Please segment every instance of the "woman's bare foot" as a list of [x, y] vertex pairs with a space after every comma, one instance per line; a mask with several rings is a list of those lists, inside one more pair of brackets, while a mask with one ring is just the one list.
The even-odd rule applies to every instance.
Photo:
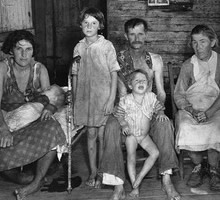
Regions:
[[130, 193], [129, 192], [128, 199], [138, 199], [139, 197], [139, 188], [137, 188], [133, 189]]
[[38, 180], [38, 182], [34, 181], [30, 184], [22, 188], [14, 190], [16, 191], [14, 192], [17, 200], [26, 200], [26, 197], [31, 194], [38, 191], [43, 185], [45, 181], [44, 182], [44, 178], [43, 180], [39, 182]]
[[167, 194], [168, 200], [180, 200], [181, 198], [180, 194], [177, 192], [172, 182], [171, 183], [170, 175], [168, 174], [166, 174], [162, 176], [162, 180], [164, 189]]
[[123, 185], [116, 185], [113, 193], [109, 200], [124, 200], [125, 198], [125, 193]]

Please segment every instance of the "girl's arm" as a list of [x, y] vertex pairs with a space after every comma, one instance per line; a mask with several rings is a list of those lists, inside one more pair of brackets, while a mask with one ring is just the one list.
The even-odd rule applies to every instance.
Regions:
[[120, 70], [120, 67], [118, 63], [115, 49], [113, 45], [109, 40], [106, 45], [105, 53], [106, 55], [106, 62], [107, 62], [110, 73], [111, 78], [111, 82], [110, 95], [106, 104], [104, 108], [104, 110], [105, 114], [109, 114], [113, 112], [113, 108], [116, 95], [117, 85], [117, 71]]
[[112, 71], [111, 74], [111, 84], [110, 95], [106, 104], [104, 108], [104, 111], [106, 115], [109, 114], [111, 114], [113, 112], [113, 108], [116, 95], [117, 83], [117, 73], [116, 71]]
[[13, 145], [13, 137], [10, 132], [8, 127], [4, 119], [3, 114], [1, 108], [1, 102], [3, 93], [4, 83], [4, 78], [7, 73], [7, 67], [5, 63], [4, 62], [0, 62], [0, 147], [4, 147], [2, 148], [8, 147]]

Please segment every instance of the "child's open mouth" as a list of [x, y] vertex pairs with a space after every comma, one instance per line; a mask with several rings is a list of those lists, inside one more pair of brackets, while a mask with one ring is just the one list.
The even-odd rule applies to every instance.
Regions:
[[144, 88], [144, 86], [140, 85], [142, 86], [138, 86], [138, 89], [143, 90]]

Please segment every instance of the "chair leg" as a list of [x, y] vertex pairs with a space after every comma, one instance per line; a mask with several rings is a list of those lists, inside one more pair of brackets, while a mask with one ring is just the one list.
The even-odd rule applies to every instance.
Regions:
[[182, 181], [184, 178], [184, 165], [183, 161], [184, 163], [184, 158], [183, 151], [180, 150], [179, 159], [180, 173], [180, 177]]

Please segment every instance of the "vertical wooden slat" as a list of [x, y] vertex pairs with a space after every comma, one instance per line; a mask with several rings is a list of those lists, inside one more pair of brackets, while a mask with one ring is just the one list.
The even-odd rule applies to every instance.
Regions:
[[32, 0], [0, 0], [0, 25], [0, 32], [6, 32], [18, 29], [26, 29], [33, 28], [32, 18], [31, 1]]

